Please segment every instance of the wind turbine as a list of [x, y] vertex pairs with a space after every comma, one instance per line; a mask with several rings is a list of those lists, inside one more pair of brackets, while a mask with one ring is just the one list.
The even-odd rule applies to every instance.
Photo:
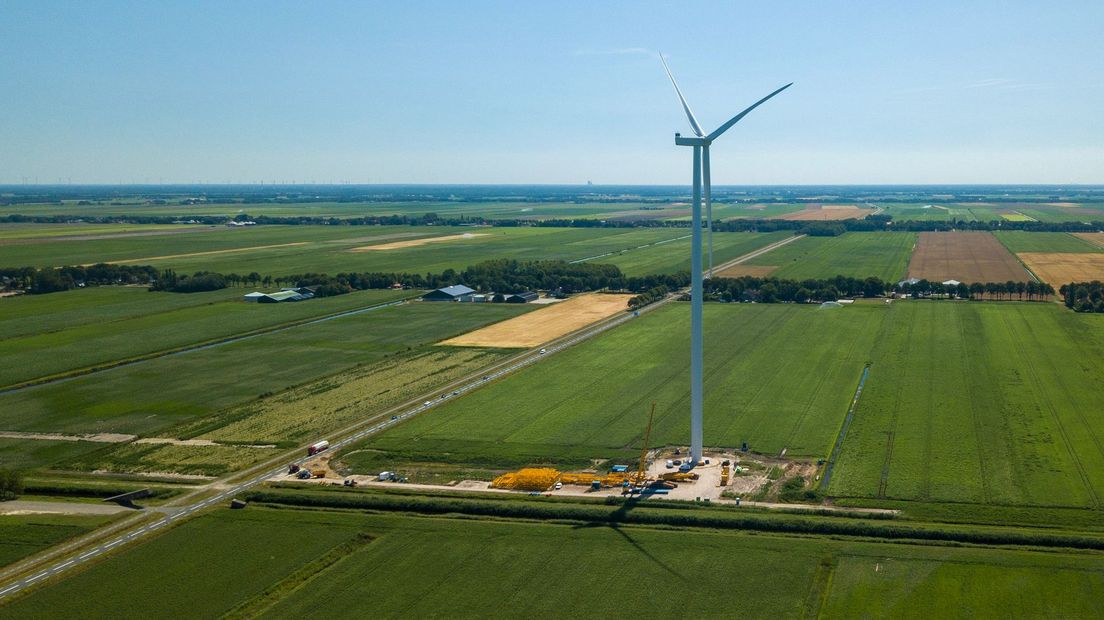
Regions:
[[709, 150], [711, 143], [757, 107], [792, 85], [792, 82], [776, 90], [747, 108], [709, 134], [705, 135], [680, 90], [661, 53], [660, 58], [696, 137], [684, 137], [679, 133], [674, 134], [676, 145], [693, 147], [693, 196], [692, 219], [691, 294], [691, 437], [690, 454], [692, 463], [699, 464], [703, 460], [702, 401], [703, 330], [702, 309], [703, 302], [702, 269], [702, 188], [704, 184], [706, 212], [709, 231], [709, 277], [713, 276], [711, 193]]

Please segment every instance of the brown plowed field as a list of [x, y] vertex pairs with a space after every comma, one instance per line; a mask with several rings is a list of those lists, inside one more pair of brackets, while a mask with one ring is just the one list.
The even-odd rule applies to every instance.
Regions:
[[808, 221], [828, 221], [854, 219], [866, 216], [872, 210], [860, 208], [854, 205], [819, 205], [813, 204], [800, 211], [779, 216], [773, 219]]
[[1019, 258], [1042, 280], [1050, 284], [1056, 289], [1065, 284], [1076, 282], [1089, 282], [1095, 280], [1104, 281], [1104, 253], [1019, 253]]
[[766, 277], [779, 268], [778, 266], [765, 266], [755, 265], [737, 264], [720, 271], [716, 272], [715, 277], [721, 277], [734, 278], [742, 276], [761, 277]]
[[919, 236], [917, 245], [909, 264], [908, 273], [909, 277], [926, 279], [930, 281], [942, 281], [953, 279], [968, 283], [983, 282], [1027, 281], [1032, 278], [1017, 259], [990, 232], [921, 232]]
[[570, 333], [605, 318], [627, 310], [627, 304], [632, 295], [612, 294], [585, 294], [497, 323], [439, 343], [443, 345], [509, 348], [524, 348], [533, 347]]
[[1073, 233], [1074, 236], [1081, 239], [1089, 242], [1100, 247], [1104, 247], [1104, 233], [1098, 232], [1093, 233]]

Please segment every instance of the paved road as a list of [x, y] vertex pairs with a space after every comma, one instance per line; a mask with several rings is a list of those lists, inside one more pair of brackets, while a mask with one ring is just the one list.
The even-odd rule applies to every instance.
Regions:
[[[214, 482], [186, 497], [181, 502], [212, 489], [221, 489], [219, 493], [179, 507], [165, 506], [152, 510], [164, 514], [162, 519], [144, 524], [109, 539], [76, 555], [64, 555], [69, 549], [91, 543], [92, 539], [83, 539], [66, 544], [40, 557], [41, 563], [52, 562], [29, 575], [0, 587], [0, 600], [127, 544], [152, 534], [162, 527], [179, 521], [232, 498], [268, 480], [283, 476], [287, 473], [288, 454], [269, 460], [268, 465], [252, 469], [246, 472], [261, 471], [243, 480], [237, 480], [240, 472]], [[478, 373], [459, 385], [452, 386], [441, 396], [438, 391], [418, 399], [421, 403], [379, 421], [366, 422], [335, 435], [340, 438], [331, 442], [330, 450], [335, 451], [402, 422], [513, 372], [534, 364], [565, 349], [623, 324], [642, 314], [677, 300], [685, 291], [676, 291], [661, 300], [632, 313], [627, 313], [603, 320], [546, 344], [543, 348], [531, 350], [507, 361], [491, 367], [484, 374]], [[724, 264], [722, 267], [739, 263], [796, 240], [799, 236], [781, 241]], [[0, 573], [0, 579], [15, 572], [26, 574], [31, 568], [11, 567]], [[305, 450], [296, 452], [301, 465], [307, 460], [302, 458]], [[128, 524], [115, 524], [116, 530]], [[138, 518], [151, 512], [143, 511]]]

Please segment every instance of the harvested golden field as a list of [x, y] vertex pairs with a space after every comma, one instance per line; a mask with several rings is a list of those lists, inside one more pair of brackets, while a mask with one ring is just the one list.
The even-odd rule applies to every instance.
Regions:
[[622, 294], [603, 294], [593, 293], [573, 297], [569, 299], [523, 315], [497, 323], [439, 343], [443, 345], [476, 347], [523, 348], [533, 347], [562, 336], [600, 320], [627, 310], [627, 304], [632, 295]]
[[374, 251], [384, 251], [423, 246], [428, 244], [460, 240], [465, 239], [470, 239], [487, 235], [489, 233], [462, 233], [460, 234], [431, 237], [364, 246], [353, 248], [349, 251], [355, 252]]
[[1028, 281], [1031, 277], [1017, 259], [990, 232], [923, 232], [919, 234], [917, 246], [911, 257], [908, 270], [909, 277], [938, 281], [953, 279], [968, 283], [985, 282]]
[[1062, 285], [1074, 282], [1087, 282], [1095, 280], [1104, 281], [1104, 253], [1052, 253], [1028, 252], [1017, 255], [1041, 280], [1051, 284], [1056, 290]]
[[1076, 237], [1089, 242], [1100, 247], [1104, 247], [1104, 233], [1098, 232], [1092, 233], [1071, 233]]
[[871, 210], [858, 207], [854, 205], [822, 204], [813, 204], [800, 211], [779, 216], [773, 219], [808, 221], [829, 221], [855, 219], [863, 217], [869, 214]]
[[721, 277], [732, 278], [744, 276], [759, 277], [765, 277], [769, 275], [779, 268], [778, 266], [765, 266], [759, 265], [737, 264], [720, 271], [716, 272], [715, 277]]

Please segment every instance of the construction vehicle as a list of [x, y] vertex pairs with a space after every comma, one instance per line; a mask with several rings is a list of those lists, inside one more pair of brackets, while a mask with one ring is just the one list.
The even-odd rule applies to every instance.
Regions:
[[301, 469], [299, 465], [295, 463], [293, 463], [289, 465], [288, 474], [294, 474], [298, 473], [300, 469]]
[[647, 478], [646, 463], [647, 465], [648, 444], [653, 424], [654, 414], [656, 403], [653, 402], [651, 408], [649, 419], [643, 439], [639, 461], [637, 470], [631, 478], [632, 482], [636, 485], [643, 486]]
[[660, 480], [678, 482], [693, 481], [699, 479], [699, 474], [692, 472], [668, 472], [670, 473], [665, 473], [660, 476]]
[[296, 473], [296, 477], [303, 480], [308, 479], [312, 477], [312, 475], [310, 471], [306, 469], [301, 469]]

